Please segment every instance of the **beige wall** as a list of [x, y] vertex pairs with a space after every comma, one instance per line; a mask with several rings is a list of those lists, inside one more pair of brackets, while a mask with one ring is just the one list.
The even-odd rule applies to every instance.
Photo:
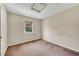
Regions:
[[[1, 5], [0, 7], [0, 36], [1, 34]], [[0, 39], [0, 56], [1, 54], [1, 37]]]
[[1, 5], [0, 7], [0, 35], [1, 33]]
[[7, 12], [3, 5], [1, 4], [0, 3], [1, 9], [1, 34], [2, 38], [1, 39], [1, 55], [4, 55], [6, 51], [7, 47]]
[[43, 21], [43, 39], [48, 41], [59, 45], [65, 47], [79, 52], [79, 46], [78, 48], [79, 42], [79, 6], [78, 6], [76, 7], [75, 7], [60, 13], [53, 16], [49, 17]]
[[[41, 30], [40, 32], [41, 26], [39, 25], [41, 25], [39, 20], [37, 20], [30, 18], [22, 16], [17, 15], [10, 13], [8, 15], [8, 43], [9, 47], [11, 45], [13, 45], [26, 42], [39, 39], [41, 38], [40, 34], [41, 36]], [[33, 22], [33, 33], [24, 33], [24, 22], [25, 20], [29, 20]]]

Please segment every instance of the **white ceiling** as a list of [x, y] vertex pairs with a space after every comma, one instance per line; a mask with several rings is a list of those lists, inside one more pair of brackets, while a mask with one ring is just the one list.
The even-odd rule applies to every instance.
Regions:
[[79, 4], [69, 3], [47, 3], [47, 7], [41, 12], [39, 13], [35, 11], [31, 10], [32, 3], [5, 3], [4, 5], [8, 11], [9, 12], [14, 13], [19, 15], [31, 17], [36, 19], [41, 20], [47, 18], [47, 17], [58, 13], [62, 11], [66, 10], [75, 6], [79, 5]]

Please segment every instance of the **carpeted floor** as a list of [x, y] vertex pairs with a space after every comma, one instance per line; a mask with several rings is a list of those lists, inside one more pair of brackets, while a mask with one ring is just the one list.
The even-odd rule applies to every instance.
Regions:
[[8, 56], [79, 56], [79, 53], [75, 52], [65, 48], [59, 46], [49, 42], [42, 40], [36, 40], [38, 41], [28, 42], [30, 43], [25, 43], [13, 46], [8, 47], [8, 48], [5, 55]]

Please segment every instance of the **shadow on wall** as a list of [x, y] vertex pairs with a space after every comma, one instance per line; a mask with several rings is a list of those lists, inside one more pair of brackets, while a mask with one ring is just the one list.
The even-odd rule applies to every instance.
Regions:
[[0, 57], [1, 55], [1, 37], [0, 39]]

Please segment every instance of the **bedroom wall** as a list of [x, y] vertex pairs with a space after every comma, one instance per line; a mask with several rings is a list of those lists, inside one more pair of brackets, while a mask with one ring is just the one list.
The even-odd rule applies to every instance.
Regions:
[[7, 12], [3, 4], [0, 4], [1, 10], [1, 38], [2, 36], [1, 41], [1, 55], [3, 56], [5, 54], [7, 47]]
[[79, 46], [78, 48], [79, 42], [79, 6], [72, 8], [68, 10], [62, 12], [53, 16], [51, 16], [44, 20], [42, 24], [43, 24], [43, 39], [48, 41], [59, 45], [73, 50], [76, 51], [78, 51], [79, 53]]
[[[0, 7], [0, 38], [1, 36], [1, 5]], [[0, 56], [1, 54], [1, 37], [0, 39]]]
[[[17, 44], [26, 42], [34, 40], [41, 39], [41, 26], [40, 21], [32, 18], [22, 16], [13, 14], [12, 13], [8, 13], [8, 46], [14, 45]], [[27, 20], [34, 22], [33, 23], [33, 33], [24, 33], [24, 21], [26, 21]]]

